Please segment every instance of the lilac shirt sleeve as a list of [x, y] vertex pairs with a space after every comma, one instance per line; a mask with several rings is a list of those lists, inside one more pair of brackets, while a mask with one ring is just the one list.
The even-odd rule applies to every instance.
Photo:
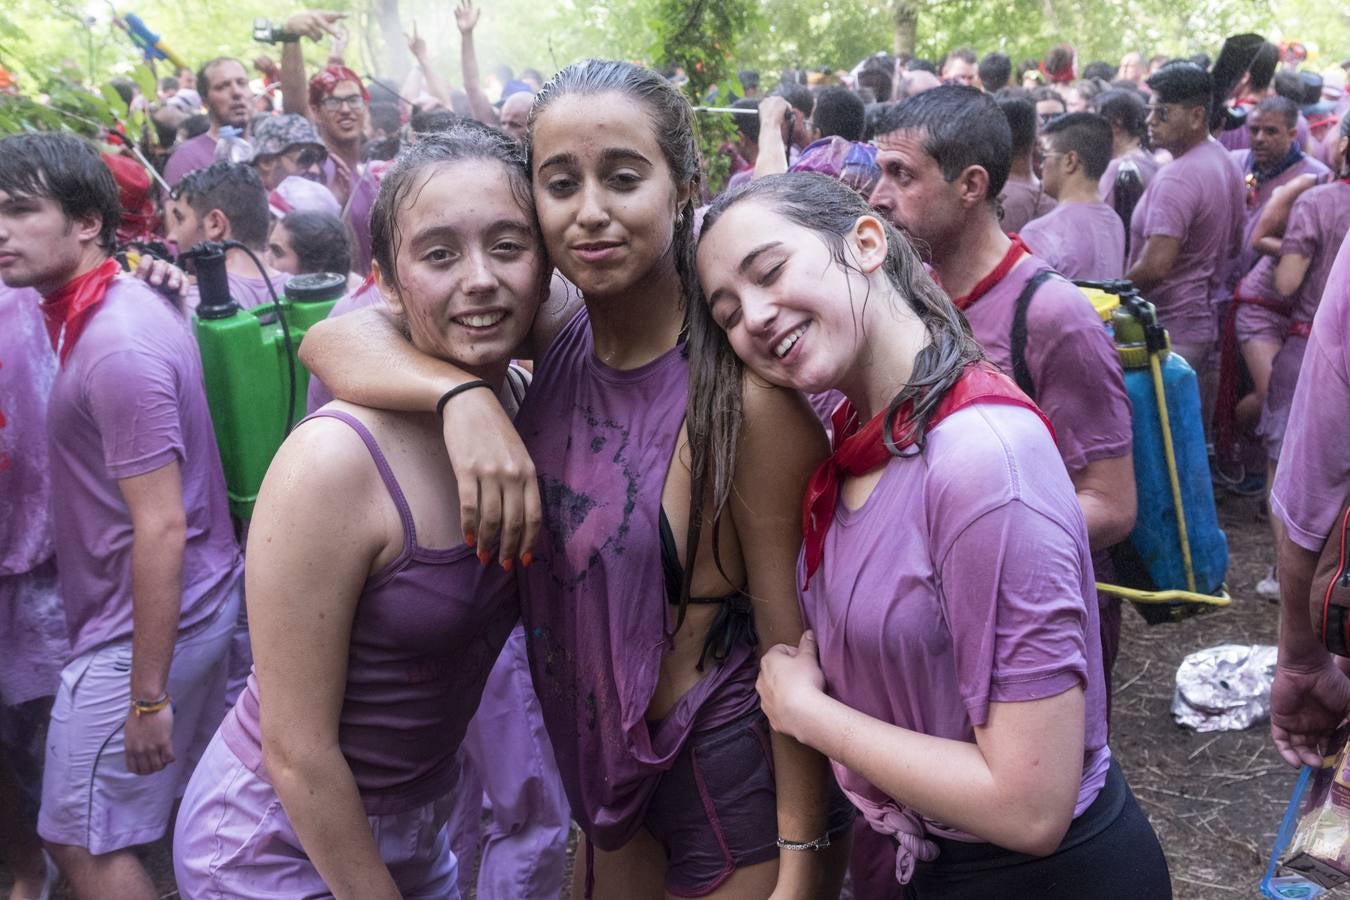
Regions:
[[1064, 290], [1066, 297], [1055, 297], [1055, 302], [1033, 302], [1028, 313], [1028, 364], [1036, 389], [1036, 400], [1053, 425], [1060, 454], [1070, 474], [1078, 473], [1094, 461], [1130, 455], [1132, 444], [1131, 408], [1125, 386], [1122, 366], [1111, 339], [1089, 301], [1077, 288], [1050, 282], [1042, 290]]
[[185, 457], [178, 401], [177, 374], [167, 361], [129, 350], [121, 350], [109, 354], [91, 366], [86, 374], [83, 387], [88, 409], [101, 437], [105, 464], [110, 475], [118, 480], [150, 473]]
[[1295, 202], [1291, 209], [1287, 227], [1281, 243], [1281, 255], [1299, 255], [1311, 260], [1316, 252], [1319, 232], [1316, 216], [1317, 208], [1308, 193], [1304, 193]]
[[974, 726], [985, 724], [990, 702], [1016, 702], [1050, 698], [1076, 686], [1087, 686], [1087, 671], [1080, 561], [1077, 543], [1057, 524], [1019, 500], [1012, 500], [978, 517], [957, 536], [941, 557], [940, 569], [962, 700]]
[[1183, 239], [1195, 220], [1195, 203], [1196, 197], [1192, 188], [1179, 179], [1173, 179], [1174, 184], [1158, 185], [1159, 189], [1152, 192], [1143, 225], [1143, 234], [1145, 238], [1160, 236]]

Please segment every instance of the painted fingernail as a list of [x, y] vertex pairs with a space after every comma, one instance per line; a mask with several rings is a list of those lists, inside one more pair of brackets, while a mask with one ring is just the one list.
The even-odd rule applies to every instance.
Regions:
[[478, 554], [478, 557], [480, 564], [486, 566], [491, 560], [490, 553], [485, 549], [481, 549]]
[[512, 569], [514, 564], [513, 560], [509, 558], [501, 560], [501, 566], [505, 572], [509, 573]]
[[533, 558], [532, 551], [526, 551], [520, 558], [522, 567], [527, 568], [532, 564]]
[[472, 548], [476, 545], [476, 534], [471, 531], [465, 531], [464, 538], [466, 545]]

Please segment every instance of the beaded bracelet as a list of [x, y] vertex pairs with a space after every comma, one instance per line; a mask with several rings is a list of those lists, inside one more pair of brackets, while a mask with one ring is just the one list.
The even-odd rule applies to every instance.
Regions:
[[818, 838], [807, 842], [797, 842], [778, 837], [776, 846], [780, 849], [798, 851], [816, 851], [824, 849], [831, 845], [830, 836], [828, 832]]

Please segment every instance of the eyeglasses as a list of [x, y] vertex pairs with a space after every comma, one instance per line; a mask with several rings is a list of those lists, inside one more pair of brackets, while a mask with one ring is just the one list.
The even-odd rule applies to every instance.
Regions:
[[1151, 104], [1146, 107], [1146, 118], [1154, 118], [1161, 123], [1166, 123], [1169, 119], [1169, 106], [1164, 104]]
[[336, 111], [345, 106], [355, 110], [360, 110], [364, 108], [364, 100], [360, 94], [351, 95], [342, 97], [334, 96], [330, 96], [323, 99], [320, 104], [323, 109], [327, 111]]

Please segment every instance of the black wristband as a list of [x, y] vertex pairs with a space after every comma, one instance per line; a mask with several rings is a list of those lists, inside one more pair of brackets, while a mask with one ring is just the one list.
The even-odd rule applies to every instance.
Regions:
[[472, 380], [456, 386], [447, 391], [441, 396], [436, 405], [436, 413], [438, 417], [443, 416], [443, 411], [446, 404], [457, 395], [474, 388], [485, 388], [492, 390], [493, 388], [491, 384], [483, 380]]
[[274, 26], [272, 30], [272, 43], [296, 43], [300, 41], [302, 35], [292, 34], [285, 31], [279, 26]]

